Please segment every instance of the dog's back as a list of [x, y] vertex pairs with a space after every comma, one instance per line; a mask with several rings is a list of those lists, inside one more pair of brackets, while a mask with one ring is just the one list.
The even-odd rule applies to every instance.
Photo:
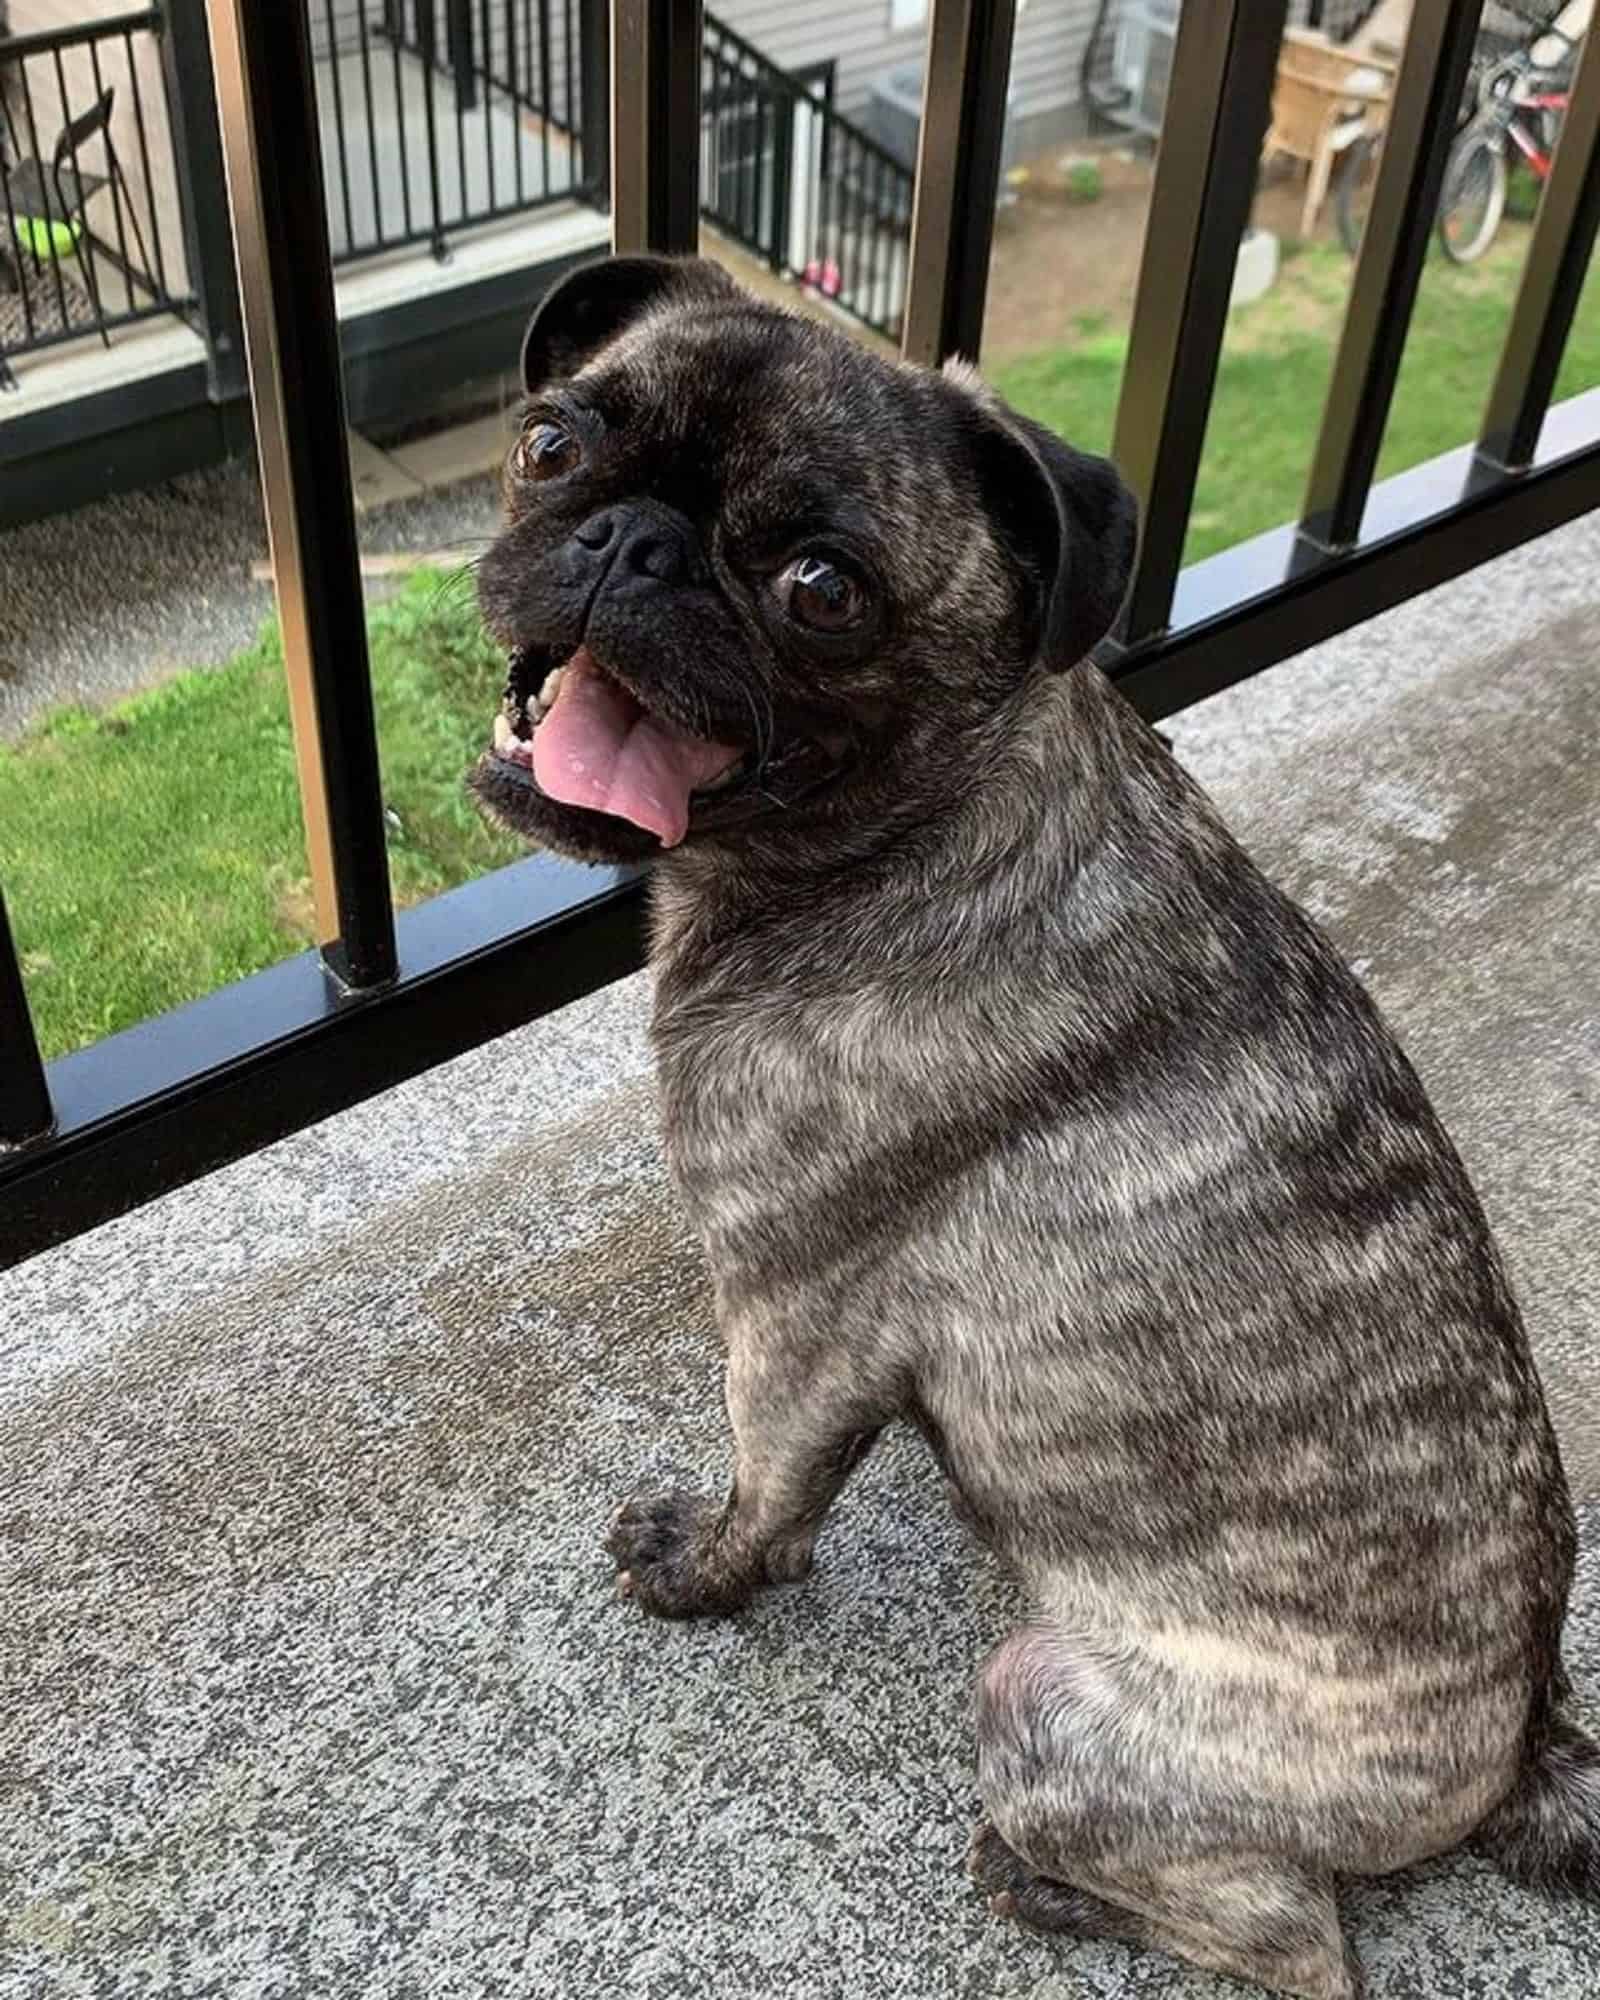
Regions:
[[[766, 1329], [766, 1352], [819, 1356], [794, 1330], [828, 1328], [825, 1363], [864, 1404], [898, 1377], [971, 1522], [1031, 1583], [1041, 1619], [999, 1650], [980, 1681], [982, 1782], [1002, 1844], [981, 1865], [1024, 1912], [1015, 1867], [1143, 1916], [1146, 1942], [1186, 1899], [1215, 1913], [1183, 1934], [1185, 1954], [1308, 1995], [1353, 1991], [1326, 1897], [1331, 1871], [1382, 1872], [1458, 1843], [1487, 1819], [1486, 1844], [1526, 1878], [1580, 1874], [1600, 1852], [1600, 1809], [1554, 1711], [1574, 1532], [1561, 1464], [1518, 1314], [1477, 1200], [1408, 1063], [1332, 947], [1234, 844], [1197, 790], [1102, 681], [1083, 672], [1040, 686], [1007, 783], [988, 782], [949, 834], [809, 890], [811, 900], [704, 926], [706, 886], [688, 861], [668, 876], [658, 957], [658, 1036], [670, 1157], [709, 1248], [725, 1313]], [[1288, 1955], [1234, 1949], [1245, 1911], [1264, 1895], [1306, 1919]], [[1280, 1875], [1220, 1861], [1279, 1855]]]

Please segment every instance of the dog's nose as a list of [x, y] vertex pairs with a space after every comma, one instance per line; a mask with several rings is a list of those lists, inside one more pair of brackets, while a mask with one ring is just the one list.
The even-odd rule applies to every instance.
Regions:
[[592, 558], [600, 558], [600, 566], [610, 577], [609, 589], [658, 583], [672, 585], [691, 580], [701, 571], [691, 527], [686, 520], [680, 523], [668, 509], [647, 502], [638, 506], [612, 507], [594, 514], [573, 530], [573, 540], [585, 553], [578, 560], [588, 570]]
[[616, 559], [625, 570], [664, 583], [679, 583], [685, 580], [691, 569], [691, 556], [682, 536], [670, 525], [653, 520], [630, 525]]
[[574, 530], [575, 539], [588, 549], [598, 552], [607, 548], [616, 535], [616, 518], [611, 512], [602, 512], [591, 517]]

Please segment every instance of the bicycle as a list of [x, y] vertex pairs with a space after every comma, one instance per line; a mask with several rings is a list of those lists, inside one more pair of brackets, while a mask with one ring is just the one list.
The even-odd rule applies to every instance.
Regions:
[[[1470, 90], [1467, 110], [1446, 160], [1435, 227], [1445, 254], [1460, 265], [1476, 261], [1489, 247], [1503, 220], [1509, 179], [1508, 140], [1542, 182], [1547, 179], [1569, 96], [1567, 89], [1530, 89], [1528, 84], [1564, 69], [1576, 46], [1574, 39], [1552, 25], [1543, 25], [1531, 45], [1515, 49], [1480, 69]], [[1358, 251], [1382, 154], [1383, 130], [1363, 132], [1347, 147], [1334, 190], [1336, 219], [1341, 241], [1352, 257]]]
[[1515, 49], [1492, 66], [1480, 81], [1476, 108], [1454, 142], [1447, 158], [1436, 228], [1441, 247], [1453, 262], [1465, 265], [1480, 259], [1494, 240], [1504, 215], [1509, 179], [1509, 149], [1513, 146], [1541, 183], [1547, 182], [1570, 94], [1565, 87], [1554, 89], [1539, 86], [1568, 62], [1576, 45], [1564, 34], [1552, 26], [1534, 46], [1541, 49], [1552, 40], [1562, 46], [1553, 58], [1536, 62], [1532, 48]]

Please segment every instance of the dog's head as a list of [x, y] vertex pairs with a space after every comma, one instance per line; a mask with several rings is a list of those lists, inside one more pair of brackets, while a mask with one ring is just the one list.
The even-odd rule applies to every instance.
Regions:
[[842, 333], [759, 302], [705, 261], [619, 258], [580, 270], [555, 286], [530, 325], [522, 354], [528, 406], [504, 475], [509, 525], [479, 565], [479, 596], [488, 627], [508, 649], [511, 670], [493, 746], [472, 774], [475, 791], [496, 817], [537, 842], [586, 859], [637, 860], [681, 843], [812, 825], [896, 794], [950, 785], [964, 735], [985, 722], [1030, 673], [1072, 667], [1110, 626], [1125, 587], [1134, 541], [1134, 505], [1113, 469], [1010, 412], [963, 367], [937, 374], [876, 358]]

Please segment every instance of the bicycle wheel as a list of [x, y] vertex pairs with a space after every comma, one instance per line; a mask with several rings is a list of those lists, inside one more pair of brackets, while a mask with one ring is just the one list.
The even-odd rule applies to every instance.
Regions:
[[1371, 133], [1356, 139], [1345, 150], [1335, 191], [1335, 209], [1338, 231], [1344, 247], [1351, 256], [1357, 255], [1365, 228], [1382, 151], [1382, 133]]
[[1504, 212], [1508, 177], [1503, 137], [1470, 127], [1453, 148], [1446, 167], [1437, 229], [1445, 254], [1457, 264], [1469, 264], [1483, 255], [1495, 238]]

